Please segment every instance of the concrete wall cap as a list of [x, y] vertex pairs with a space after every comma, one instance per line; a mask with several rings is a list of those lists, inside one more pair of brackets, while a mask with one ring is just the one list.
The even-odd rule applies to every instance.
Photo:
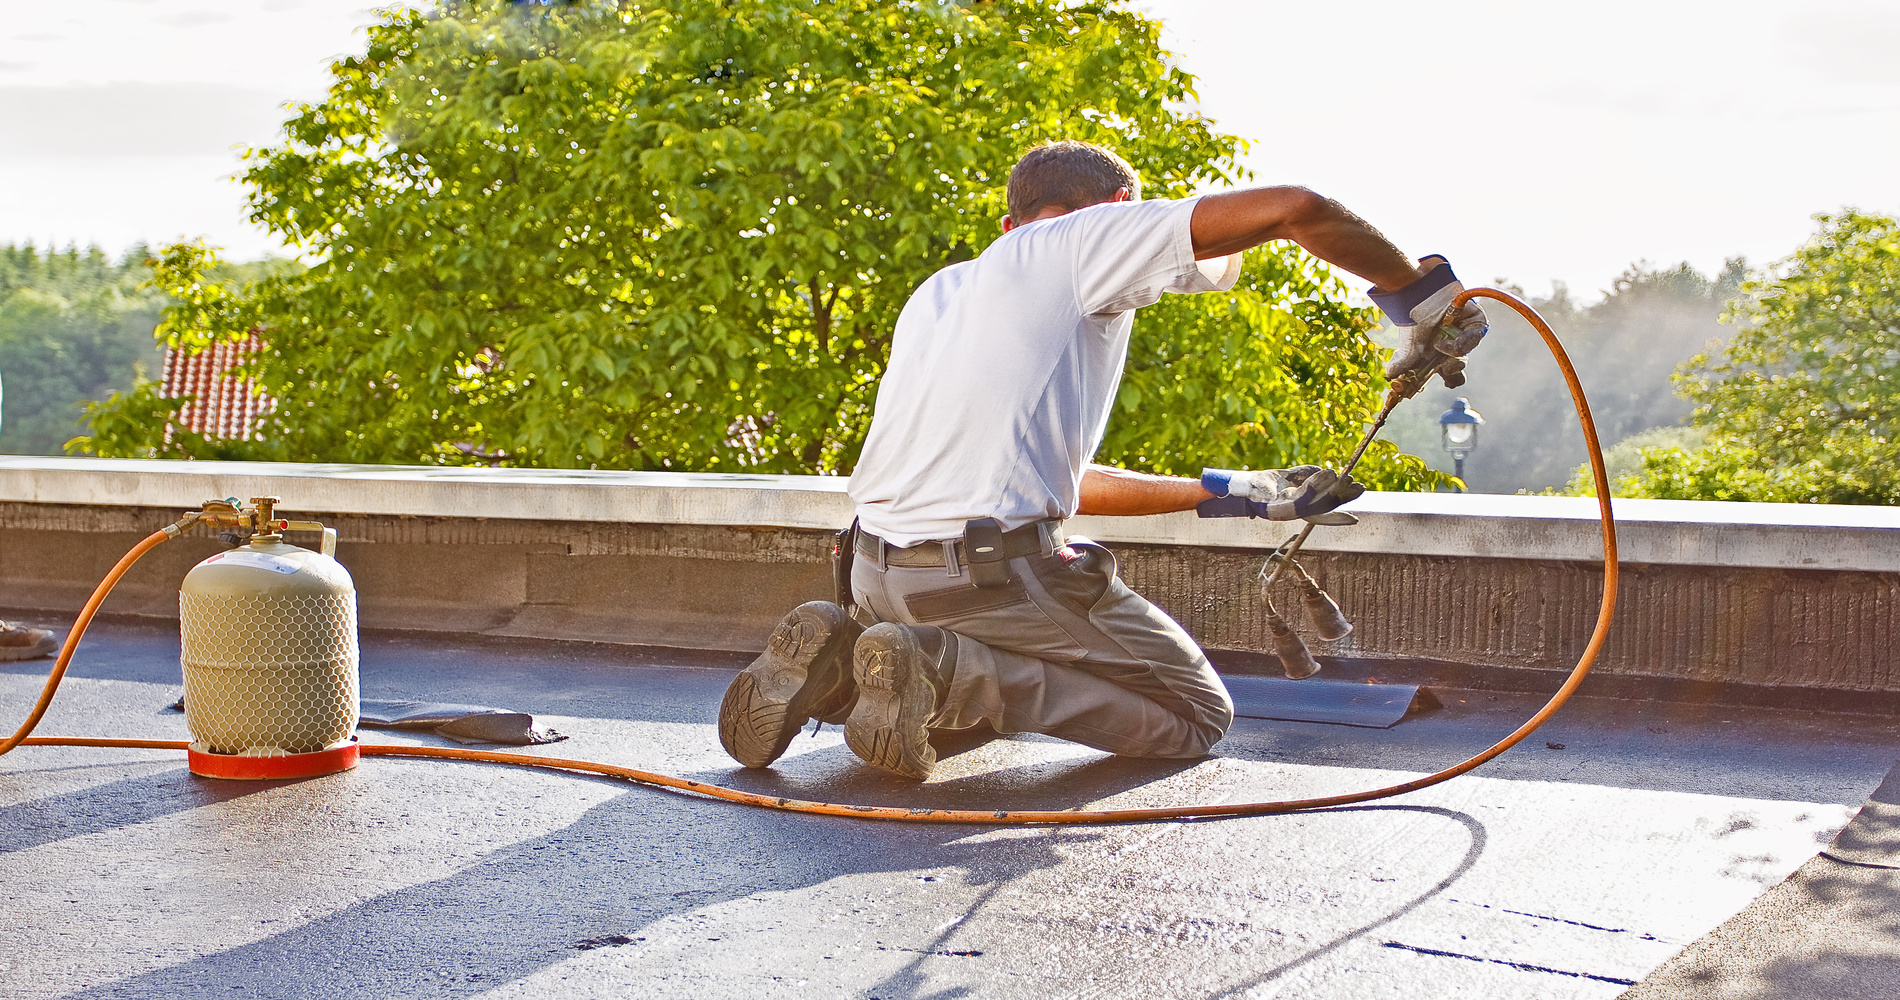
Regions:
[[[0, 456], [0, 502], [190, 508], [211, 497], [281, 495], [286, 511], [837, 529], [851, 520], [844, 477], [360, 465], [128, 460]], [[1900, 508], [1654, 500], [1616, 500], [1621, 555], [1629, 562], [1900, 572]], [[1601, 558], [1596, 502], [1593, 498], [1370, 492], [1348, 507], [1362, 518], [1355, 528], [1319, 528], [1307, 543], [1312, 550], [1584, 561]], [[1106, 542], [1270, 549], [1299, 526], [1241, 519], [1203, 519], [1184, 513], [1140, 518], [1076, 517], [1067, 530]]]

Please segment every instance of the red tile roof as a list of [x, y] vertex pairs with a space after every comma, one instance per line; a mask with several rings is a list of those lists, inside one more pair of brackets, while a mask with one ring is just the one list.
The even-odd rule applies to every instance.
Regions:
[[163, 393], [167, 397], [190, 396], [195, 398], [179, 407], [165, 433], [169, 441], [173, 427], [190, 430], [215, 440], [249, 440], [256, 437], [259, 418], [274, 408], [275, 400], [257, 390], [251, 379], [227, 375], [231, 368], [262, 347], [255, 333], [243, 341], [232, 343], [220, 342], [195, 354], [168, 347], [164, 360]]

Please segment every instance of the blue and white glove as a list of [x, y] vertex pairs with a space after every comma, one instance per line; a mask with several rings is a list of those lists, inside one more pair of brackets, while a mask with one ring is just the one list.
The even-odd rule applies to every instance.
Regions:
[[1419, 384], [1435, 370], [1447, 387], [1455, 388], [1465, 382], [1463, 357], [1476, 347], [1488, 330], [1487, 316], [1475, 301], [1467, 302], [1447, 318], [1453, 299], [1465, 289], [1443, 257], [1434, 255], [1418, 260], [1427, 273], [1395, 292], [1371, 291], [1370, 297], [1407, 338], [1384, 368], [1388, 380], [1410, 372], [1424, 372]]
[[1314, 465], [1302, 465], [1287, 469], [1250, 471], [1205, 469], [1201, 481], [1203, 488], [1215, 496], [1196, 505], [1200, 517], [1250, 517], [1281, 521], [1304, 519], [1321, 525], [1347, 525], [1357, 523], [1357, 518], [1336, 508], [1360, 496], [1365, 488], [1351, 478]]

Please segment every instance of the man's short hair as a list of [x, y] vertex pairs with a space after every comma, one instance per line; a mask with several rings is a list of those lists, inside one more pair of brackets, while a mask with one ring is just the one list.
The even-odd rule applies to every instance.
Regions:
[[1047, 142], [1026, 152], [1012, 169], [1007, 184], [1008, 215], [1019, 224], [1029, 221], [1045, 208], [1052, 206], [1073, 210], [1108, 201], [1122, 188], [1129, 188], [1131, 200], [1140, 198], [1140, 182], [1135, 170], [1124, 159], [1104, 147], [1076, 140]]

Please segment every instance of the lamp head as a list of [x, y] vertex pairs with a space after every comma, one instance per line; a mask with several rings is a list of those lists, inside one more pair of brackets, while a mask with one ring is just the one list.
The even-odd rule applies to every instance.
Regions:
[[1462, 454], [1475, 449], [1477, 427], [1484, 423], [1482, 415], [1470, 407], [1468, 398], [1460, 397], [1439, 418], [1445, 451]]

